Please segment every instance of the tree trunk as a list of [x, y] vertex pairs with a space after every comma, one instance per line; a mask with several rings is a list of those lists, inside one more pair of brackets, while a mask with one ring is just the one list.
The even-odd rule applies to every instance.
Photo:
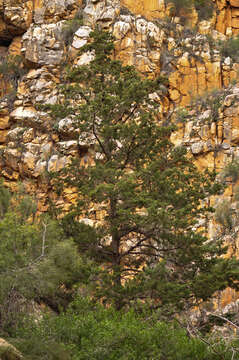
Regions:
[[112, 232], [111, 230], [112, 242], [112, 250], [113, 254], [112, 259], [113, 283], [113, 288], [115, 293], [117, 293], [115, 299], [115, 303], [117, 310], [121, 309], [123, 305], [123, 300], [119, 292], [122, 286], [121, 269], [120, 248], [120, 241], [119, 232], [115, 223], [116, 218], [117, 220], [116, 207], [116, 200], [112, 198], [110, 200], [110, 220], [111, 226]]

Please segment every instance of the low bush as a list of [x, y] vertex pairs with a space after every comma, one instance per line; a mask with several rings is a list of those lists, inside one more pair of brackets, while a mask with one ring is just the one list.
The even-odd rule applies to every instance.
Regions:
[[79, 27], [83, 25], [83, 19], [81, 15], [82, 14], [77, 14], [73, 19], [66, 21], [65, 25], [63, 29], [63, 39], [66, 45], [66, 46], [70, 46], [72, 43], [74, 36], [75, 32], [79, 29]]
[[132, 311], [125, 313], [116, 311], [111, 307], [106, 309], [102, 305], [94, 303], [83, 298], [78, 298], [72, 304], [68, 311], [58, 316], [51, 316], [47, 315], [36, 323], [32, 322], [27, 322], [18, 334], [20, 340], [15, 343], [27, 359], [36, 360], [40, 359], [61, 360], [65, 359], [80, 360], [190, 360], [224, 360], [231, 359], [232, 352], [221, 340], [211, 347], [197, 337], [191, 339], [185, 331], [175, 324], [166, 324], [158, 320], [158, 316], [145, 313], [140, 315]]
[[239, 36], [238, 36], [236, 37], [235, 37], [228, 39], [225, 41], [219, 43], [219, 49], [222, 57], [227, 58], [225, 57], [229, 57], [235, 62], [239, 62]]

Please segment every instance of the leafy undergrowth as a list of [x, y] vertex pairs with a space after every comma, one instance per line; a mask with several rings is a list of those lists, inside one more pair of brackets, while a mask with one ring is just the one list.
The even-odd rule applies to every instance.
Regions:
[[209, 347], [210, 339], [203, 341], [198, 337], [193, 338], [188, 336], [187, 332], [174, 323], [169, 325], [158, 320], [159, 314], [151, 315], [147, 312], [138, 314], [132, 310], [123, 313], [115, 310], [111, 307], [107, 309], [86, 299], [79, 298], [73, 302], [68, 311], [57, 316], [48, 314], [36, 323], [29, 318], [17, 335], [18, 339], [15, 343], [27, 359], [38, 360], [38, 359], [61, 360], [134, 360], [230, 360], [234, 350], [232, 346], [228, 349], [223, 341], [219, 339], [217, 343]]

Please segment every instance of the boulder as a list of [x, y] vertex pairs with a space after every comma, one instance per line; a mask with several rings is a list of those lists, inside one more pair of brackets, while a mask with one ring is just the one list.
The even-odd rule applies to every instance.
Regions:
[[55, 24], [31, 25], [27, 32], [23, 35], [22, 40], [23, 45], [22, 50], [22, 54], [25, 58], [27, 60], [32, 63], [40, 66], [45, 65], [56, 65], [62, 63], [64, 56], [65, 45], [63, 39], [63, 33], [64, 21], [61, 21]]
[[21, 354], [14, 346], [10, 344], [6, 341], [4, 339], [0, 338], [0, 360], [23, 360], [23, 356]]
[[12, 40], [15, 36], [23, 34], [27, 30], [30, 25], [32, 21], [33, 5], [33, 1], [29, 0], [6, 0], [0, 4], [0, 39], [7, 40]]
[[34, 19], [35, 24], [51, 23], [55, 23], [59, 21], [64, 19], [68, 19], [78, 8], [81, 4], [83, 0], [35, 0], [35, 4]]

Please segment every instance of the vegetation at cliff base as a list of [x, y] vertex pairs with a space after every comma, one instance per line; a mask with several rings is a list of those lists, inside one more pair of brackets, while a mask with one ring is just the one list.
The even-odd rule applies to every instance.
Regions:
[[[46, 316], [39, 323], [25, 322], [24, 326], [18, 334], [17, 347], [25, 354], [26, 359], [37, 360], [66, 360], [70, 359], [75, 360], [175, 360], [231, 360], [234, 349], [237, 350], [238, 342], [233, 342], [229, 348], [227, 343], [219, 338], [213, 340], [206, 337], [204, 342], [196, 336], [190, 337], [186, 330], [181, 328], [179, 324], [175, 322], [168, 324], [159, 320], [160, 313], [151, 313], [146, 308], [144, 313], [139, 314], [132, 309], [127, 312], [117, 311], [113, 308], [106, 308], [85, 298], [78, 297], [69, 308], [67, 312], [55, 317]], [[211, 342], [212, 346], [207, 345]]]
[[71, 239], [66, 239], [58, 223], [47, 217], [35, 220], [35, 205], [28, 195], [23, 194], [17, 197], [12, 197], [9, 191], [1, 184], [0, 189], [0, 301], [0, 336], [14, 336], [15, 332], [22, 326], [22, 322], [27, 313], [33, 312], [40, 305], [36, 305], [43, 303], [55, 312], [66, 309], [67, 305], [73, 300], [75, 291], [74, 288], [75, 284], [86, 283], [90, 275], [93, 274], [93, 268], [91, 263], [85, 262], [83, 257], [78, 254], [76, 247]]

